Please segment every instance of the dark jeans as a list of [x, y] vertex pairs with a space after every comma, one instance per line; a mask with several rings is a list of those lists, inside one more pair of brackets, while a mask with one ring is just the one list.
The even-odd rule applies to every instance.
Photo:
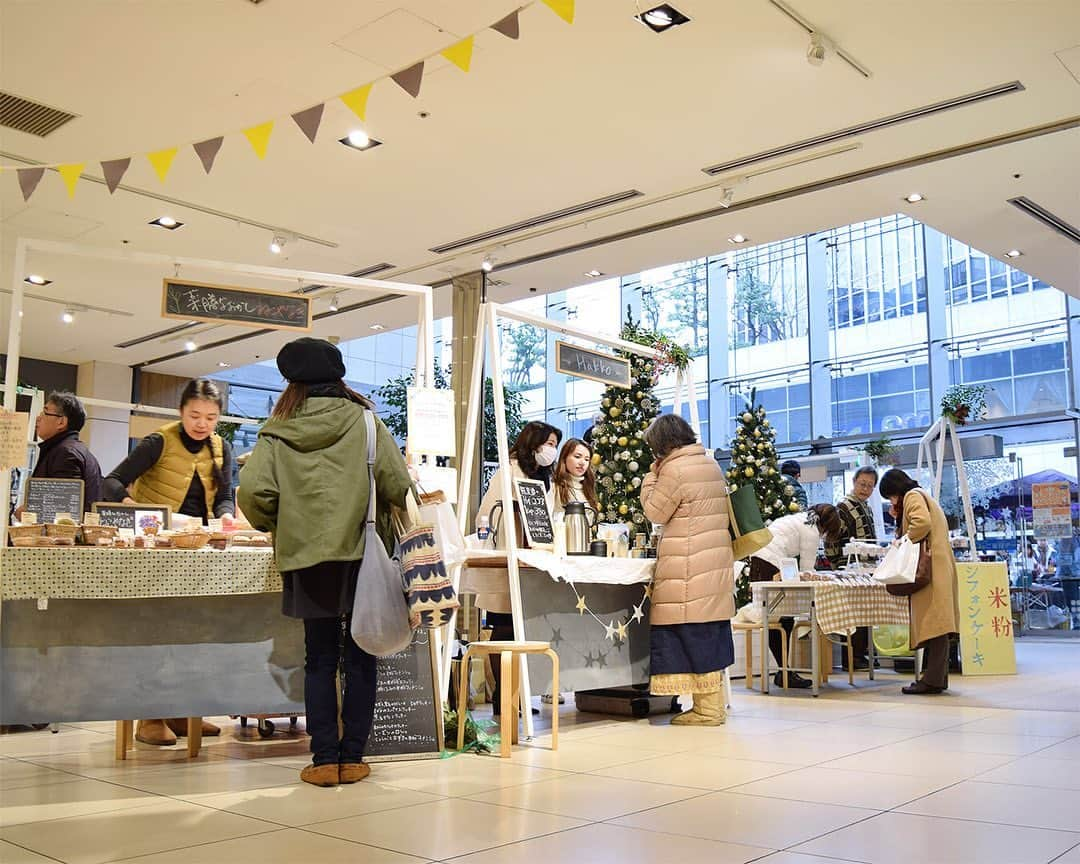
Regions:
[[[306, 726], [311, 739], [310, 747], [315, 765], [335, 763], [360, 763], [373, 722], [376, 694], [376, 659], [359, 648], [349, 634], [350, 616], [342, 618], [304, 618], [306, 656], [305, 663], [305, 692]], [[341, 710], [342, 734], [339, 739], [337, 681], [339, 670], [341, 683]]]
[[947, 687], [950, 643], [949, 636], [945, 634], [928, 640], [922, 643], [923, 655], [923, 666], [920, 680], [935, 687]]
[[[512, 641], [514, 637], [513, 617], [512, 613], [504, 613], [486, 612], [486, 621], [492, 630], [491, 641]], [[489, 655], [489, 661], [495, 685], [492, 696], [493, 712], [499, 715], [501, 704], [501, 658], [497, 655]]]

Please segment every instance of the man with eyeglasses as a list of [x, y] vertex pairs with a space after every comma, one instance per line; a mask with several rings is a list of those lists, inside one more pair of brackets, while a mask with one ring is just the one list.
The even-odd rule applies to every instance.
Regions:
[[[36, 418], [35, 433], [40, 440], [39, 455], [32, 477], [37, 478], [51, 478], [82, 479], [84, 484], [84, 502], [87, 509], [93, 503], [101, 500], [102, 475], [98, 461], [83, 442], [79, 441], [79, 433], [85, 424], [86, 416], [83, 406], [76, 396], [69, 392], [53, 392], [48, 395], [44, 408]], [[20, 519], [24, 508], [16, 509], [16, 516]], [[79, 520], [83, 514], [72, 514], [73, 518]]]

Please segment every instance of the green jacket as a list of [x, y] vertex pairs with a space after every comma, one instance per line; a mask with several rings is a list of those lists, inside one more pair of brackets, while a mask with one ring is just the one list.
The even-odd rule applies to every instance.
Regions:
[[[364, 526], [369, 498], [366, 427], [361, 406], [344, 398], [316, 397], [307, 399], [289, 420], [269, 420], [260, 431], [257, 443], [240, 474], [237, 502], [255, 529], [273, 532], [277, 565], [280, 572], [297, 571], [325, 561], [360, 560], [364, 552]], [[377, 441], [374, 471], [377, 494], [377, 533], [390, 553], [395, 541], [389, 504], [403, 505], [413, 485], [396, 442], [376, 417]]]

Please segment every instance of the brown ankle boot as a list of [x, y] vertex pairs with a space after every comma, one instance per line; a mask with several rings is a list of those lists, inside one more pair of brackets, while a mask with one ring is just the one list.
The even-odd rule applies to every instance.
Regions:
[[[186, 737], [188, 733], [188, 722], [187, 718], [169, 718], [165, 722], [169, 729], [178, 737]], [[209, 737], [220, 736], [221, 728], [203, 719], [201, 722], [201, 733], [203, 737]]]
[[339, 765], [340, 782], [343, 784], [355, 783], [364, 779], [370, 774], [370, 767], [365, 763], [343, 763]]
[[337, 786], [340, 782], [339, 767], [337, 763], [330, 763], [321, 765], [309, 765], [301, 770], [301, 780], [316, 786], [327, 787]]
[[163, 719], [151, 719], [147, 720], [139, 720], [136, 728], [135, 739], [145, 744], [157, 746], [171, 746], [176, 744], [177, 738]]

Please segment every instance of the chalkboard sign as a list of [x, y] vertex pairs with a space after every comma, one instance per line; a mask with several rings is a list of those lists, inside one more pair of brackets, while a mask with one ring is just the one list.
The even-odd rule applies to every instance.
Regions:
[[421, 629], [415, 632], [412, 643], [406, 651], [377, 660], [377, 690], [373, 725], [364, 754], [366, 761], [390, 761], [396, 759], [437, 758], [443, 747], [441, 700], [435, 696], [439, 689], [435, 671], [437, 665], [430, 631]]
[[83, 512], [84, 484], [82, 479], [33, 478], [28, 479], [26, 498], [24, 505], [25, 510], [36, 513], [39, 523], [52, 523], [57, 513], [64, 512], [69, 514], [75, 522], [81, 521]]
[[311, 299], [303, 295], [166, 279], [163, 283], [162, 313], [164, 317], [232, 324], [269, 329], [311, 331]]
[[558, 372], [568, 375], [597, 381], [610, 386], [629, 388], [631, 383], [631, 369], [629, 360], [601, 352], [589, 350], [566, 342], [556, 341], [556, 368]]
[[156, 520], [159, 529], [168, 529], [170, 525], [171, 509], [168, 505], [135, 504], [131, 505], [118, 503], [95, 502], [92, 506], [92, 512], [99, 514], [100, 524], [134, 531], [136, 535], [142, 535], [145, 528], [152, 520]]
[[526, 537], [530, 546], [550, 546], [555, 542], [544, 482], [524, 479], [515, 480], [517, 487], [521, 515]]

